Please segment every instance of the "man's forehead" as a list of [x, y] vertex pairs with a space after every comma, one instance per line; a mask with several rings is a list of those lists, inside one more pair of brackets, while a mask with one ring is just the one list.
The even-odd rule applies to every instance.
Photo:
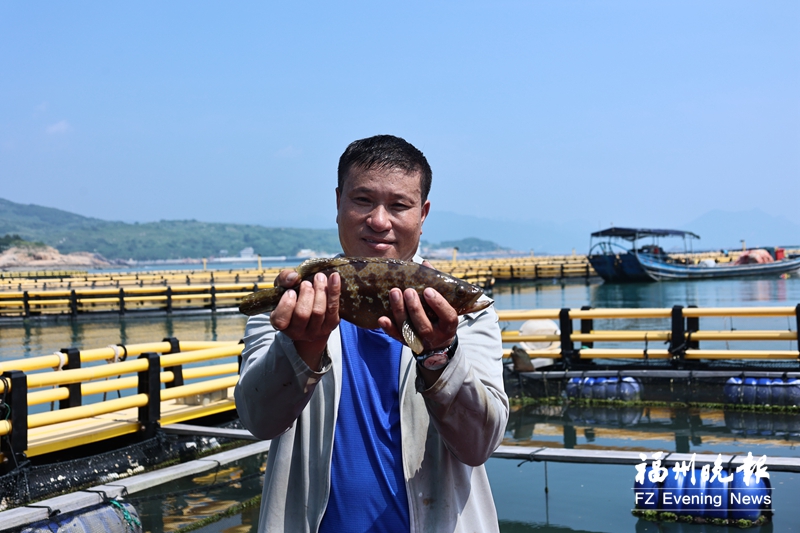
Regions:
[[421, 192], [421, 172], [417, 170], [410, 171], [397, 167], [373, 167], [368, 168], [358, 167], [354, 167], [349, 170], [344, 181], [344, 188], [352, 190], [376, 190], [383, 183], [396, 185], [400, 183], [408, 190], [404, 192]]

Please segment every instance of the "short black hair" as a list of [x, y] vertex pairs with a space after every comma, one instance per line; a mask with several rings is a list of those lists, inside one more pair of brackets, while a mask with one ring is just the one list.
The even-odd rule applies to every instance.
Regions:
[[421, 194], [422, 204], [426, 201], [431, 188], [432, 178], [432, 172], [427, 160], [421, 151], [403, 139], [392, 135], [377, 135], [372, 137], [354, 141], [347, 148], [339, 159], [338, 172], [338, 190], [342, 191], [345, 180], [350, 169], [357, 167], [364, 169], [378, 168], [391, 169], [400, 169], [408, 173], [419, 172], [421, 177]]

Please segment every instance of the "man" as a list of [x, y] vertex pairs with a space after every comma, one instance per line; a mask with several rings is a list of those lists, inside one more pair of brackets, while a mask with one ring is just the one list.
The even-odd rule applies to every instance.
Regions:
[[[338, 318], [340, 276], [317, 274], [312, 282], [303, 280], [298, 291], [287, 291], [272, 314], [251, 317], [246, 327], [241, 376], [234, 395], [242, 422], [257, 438], [272, 439], [264, 482], [259, 531], [314, 532], [498, 532], [497, 517], [483, 464], [501, 442], [508, 416], [508, 401], [502, 386], [502, 348], [497, 316], [492, 307], [462, 317], [431, 287], [422, 296], [435, 313], [437, 319], [429, 320], [415, 291], [391, 289], [392, 316], [379, 319], [383, 331], [364, 330]], [[353, 142], [340, 158], [336, 193], [337, 221], [341, 245], [345, 256], [372, 256], [422, 262], [416, 253], [424, 221], [430, 208], [431, 169], [422, 153], [401, 138], [384, 135]], [[396, 325], [410, 319], [426, 349], [418, 358], [404, 345]], [[275, 282], [290, 288], [298, 284], [296, 272], [283, 270]]]

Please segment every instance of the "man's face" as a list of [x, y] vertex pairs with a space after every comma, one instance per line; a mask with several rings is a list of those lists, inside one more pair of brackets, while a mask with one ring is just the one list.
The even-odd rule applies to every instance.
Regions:
[[401, 169], [367, 168], [354, 167], [350, 169], [341, 190], [337, 190], [337, 219], [340, 241], [346, 256], [380, 257], [411, 261], [417, 250], [423, 223], [429, 211], [430, 201], [421, 202], [421, 181], [419, 172], [407, 173]]

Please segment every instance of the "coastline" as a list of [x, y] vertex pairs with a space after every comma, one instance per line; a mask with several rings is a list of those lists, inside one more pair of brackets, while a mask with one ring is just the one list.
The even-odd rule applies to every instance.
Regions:
[[65, 267], [106, 268], [116, 265], [99, 254], [88, 252], [75, 252], [68, 254], [62, 254], [54, 248], [48, 246], [36, 247], [12, 247], [0, 253], [0, 270], [10, 271], [27, 270], [39, 270], [51, 268], [61, 269]]

